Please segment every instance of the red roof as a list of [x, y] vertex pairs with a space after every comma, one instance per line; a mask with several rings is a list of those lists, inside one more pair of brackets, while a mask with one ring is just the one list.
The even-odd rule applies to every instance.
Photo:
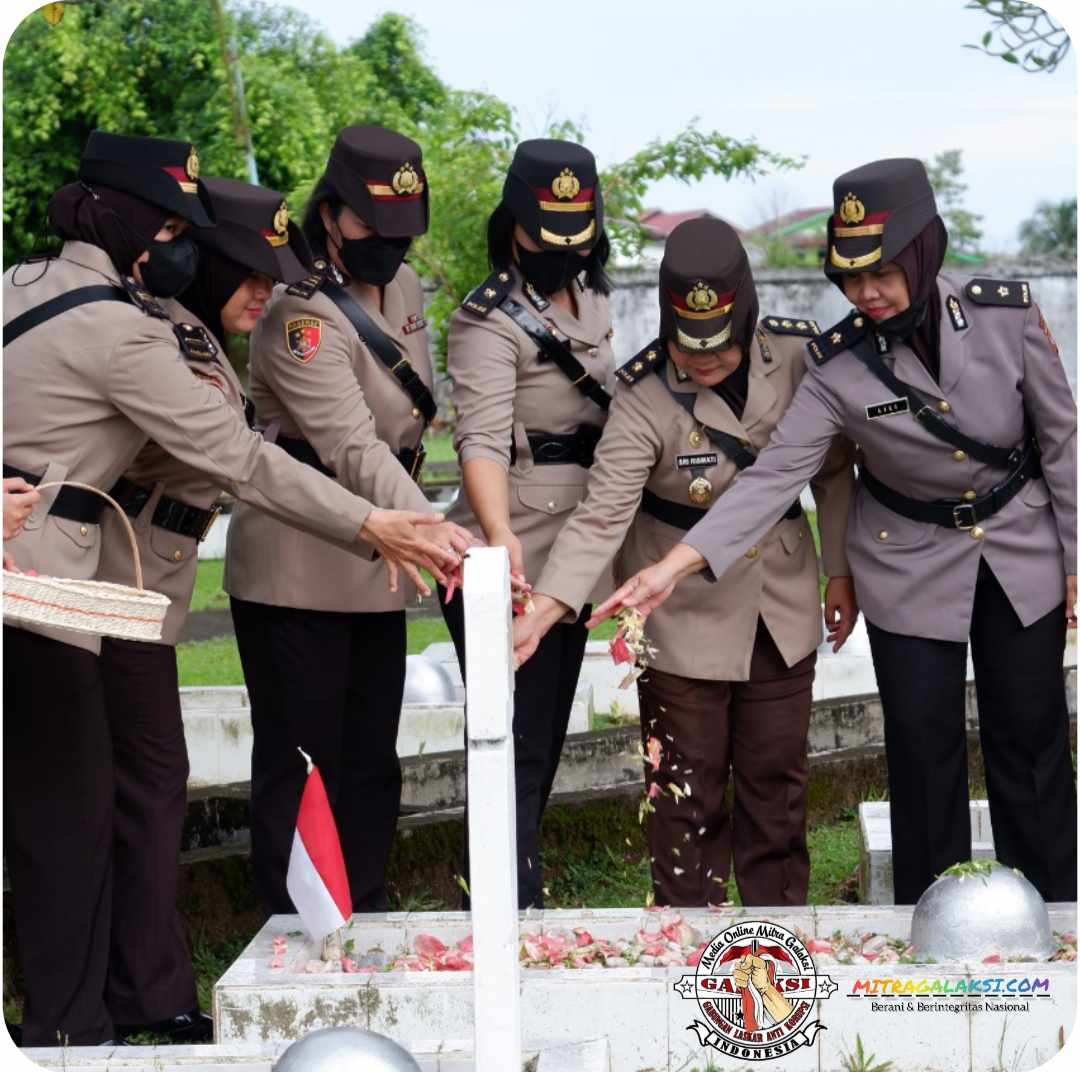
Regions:
[[[666, 212], [660, 209], [647, 209], [639, 216], [639, 221], [645, 230], [647, 238], [651, 240], [665, 240], [678, 225], [688, 220], [700, 218], [720, 218], [705, 209], [688, 210], [679, 212]], [[735, 227], [736, 233], [742, 233], [739, 228]]]

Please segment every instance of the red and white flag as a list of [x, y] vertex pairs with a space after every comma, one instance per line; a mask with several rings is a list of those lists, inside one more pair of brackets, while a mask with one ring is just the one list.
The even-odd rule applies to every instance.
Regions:
[[287, 889], [305, 928], [317, 942], [345, 925], [351, 916], [351, 896], [338, 833], [320, 773], [307, 755], [300, 750], [307, 763], [308, 775], [300, 804], [287, 874]]

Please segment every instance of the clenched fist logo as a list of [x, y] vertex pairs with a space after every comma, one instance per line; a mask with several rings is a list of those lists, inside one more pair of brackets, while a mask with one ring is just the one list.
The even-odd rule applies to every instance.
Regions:
[[[794, 1007], [780, 993], [775, 984], [772, 965], [755, 954], [747, 953], [736, 962], [733, 972], [735, 984], [743, 993], [744, 1008], [750, 1004], [751, 995], [747, 987], [751, 986], [760, 995], [762, 1004], [774, 1023], [782, 1023], [791, 1013]], [[752, 1010], [747, 1008], [747, 1021], [756, 1019]]]

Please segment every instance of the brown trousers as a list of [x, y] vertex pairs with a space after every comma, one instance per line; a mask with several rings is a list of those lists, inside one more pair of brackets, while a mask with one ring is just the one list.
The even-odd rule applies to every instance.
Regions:
[[[656, 903], [687, 908], [724, 902], [732, 861], [743, 905], [805, 905], [810, 867], [806, 841], [807, 737], [816, 652], [788, 668], [760, 618], [748, 682], [733, 682], [693, 679], [649, 669], [638, 681], [643, 744], [648, 757], [650, 737], [660, 741], [661, 753], [657, 771], [646, 758], [645, 778], [654, 811], [648, 815], [647, 833]], [[730, 769], [734, 774], [734, 808], [729, 814], [725, 799]], [[671, 785], [691, 792], [680, 798]]]

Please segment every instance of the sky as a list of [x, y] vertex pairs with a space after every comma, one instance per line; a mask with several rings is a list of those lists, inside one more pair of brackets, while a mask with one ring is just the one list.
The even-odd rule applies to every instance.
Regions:
[[[640, 0], [396, 0], [380, 3], [352, 0], [290, 0], [288, 5], [308, 13], [340, 45], [356, 39], [379, 14], [391, 9], [412, 16], [424, 30], [427, 56], [442, 79], [456, 88], [487, 90], [514, 106], [523, 138], [540, 134], [550, 118], [570, 117], [581, 125], [601, 167], [629, 156], [653, 138], [671, 138], [696, 116], [702, 129], [714, 130], [807, 160], [803, 169], [746, 181], [709, 178], [689, 187], [675, 180], [660, 180], [650, 191], [648, 203], [669, 210], [706, 208], [742, 227], [751, 227], [785, 210], [829, 204], [834, 177], [869, 160], [892, 156], [930, 157], [949, 148], [963, 150], [968, 208], [983, 215], [984, 249], [1007, 253], [1017, 246], [1017, 228], [1039, 202], [1077, 196], [1077, 70], [1074, 50], [1054, 74], [1031, 74], [962, 46], [977, 41], [990, 24], [984, 13], [965, 10], [963, 0], [717, 0], [703, 3], [645, 3]], [[1080, 32], [1080, 21], [1063, 0], [1054, 0], [1060, 15]]]

